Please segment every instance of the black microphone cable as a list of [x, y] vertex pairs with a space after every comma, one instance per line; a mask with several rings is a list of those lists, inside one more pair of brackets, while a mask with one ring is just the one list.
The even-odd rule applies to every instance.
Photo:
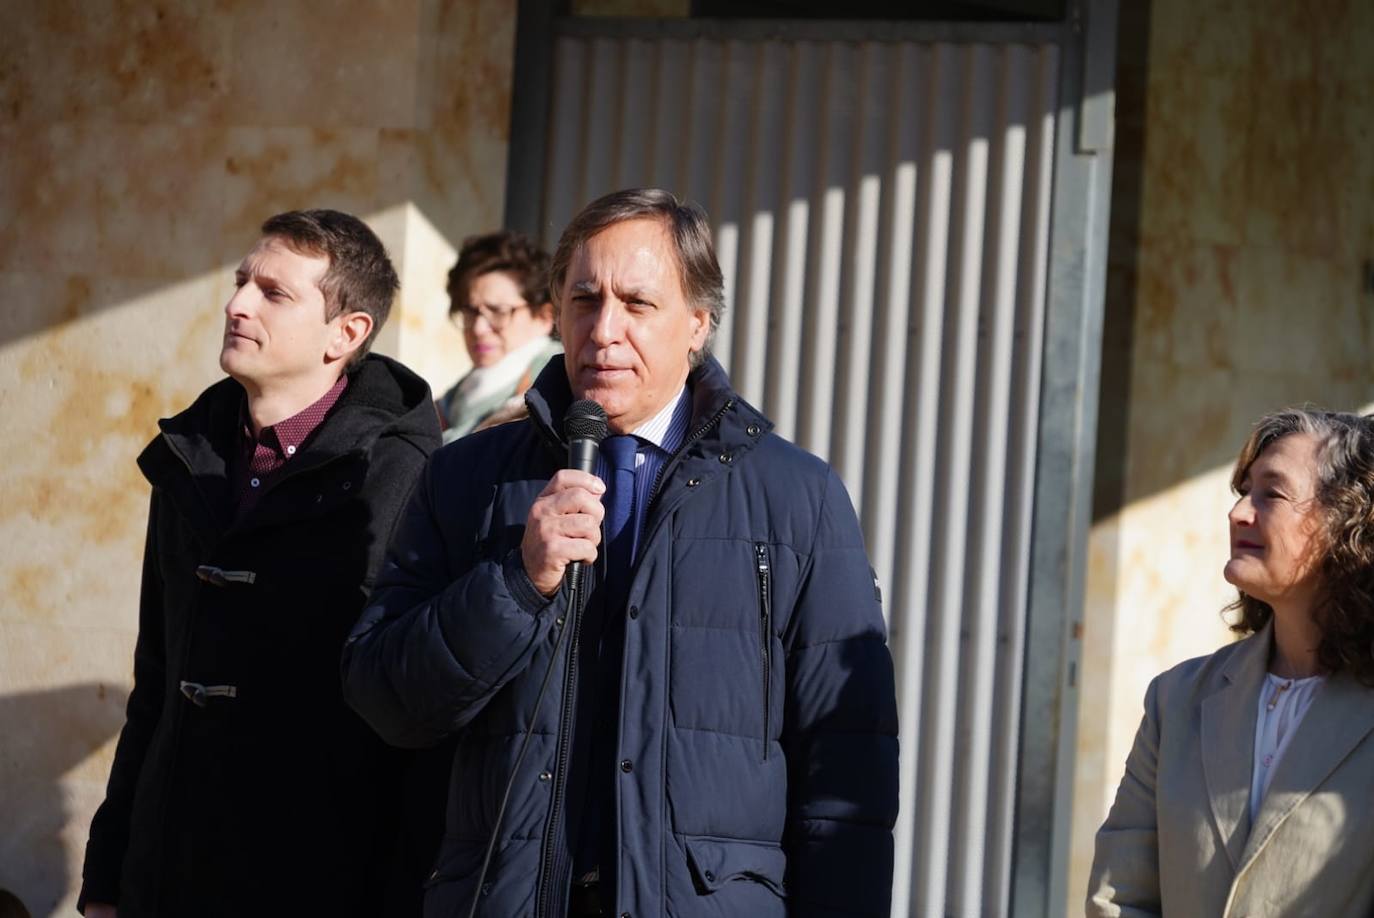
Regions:
[[[568, 609], [565, 622], [558, 634], [510, 775], [503, 791], [490, 837], [486, 846], [467, 918], [475, 918], [483, 887], [513, 788], [529, 748], [540, 708], [547, 693], [556, 664], [560, 657], [565, 636], [572, 631], [583, 610], [583, 562], [571, 562], [566, 569], [564, 582], [568, 598]], [[593, 473], [600, 442], [607, 435], [608, 423], [604, 408], [594, 401], [584, 399], [574, 403], [564, 416], [564, 432], [568, 441], [569, 459], [567, 467]]]

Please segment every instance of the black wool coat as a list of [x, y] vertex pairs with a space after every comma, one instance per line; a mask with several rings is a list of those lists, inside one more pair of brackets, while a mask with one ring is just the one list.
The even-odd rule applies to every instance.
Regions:
[[392, 898], [406, 866], [396, 864], [399, 785], [412, 762], [385, 746], [342, 701], [338, 665], [342, 642], [362, 609], [398, 515], [426, 458], [441, 439], [427, 383], [395, 361], [372, 354], [356, 368], [338, 404], [243, 517], [235, 522], [228, 463], [238, 447], [243, 389], [228, 378], [209, 388], [184, 412], [168, 420], [137, 461], [152, 487], [132, 691], [105, 799], [92, 823], [79, 902], [115, 902], [121, 916], [375, 915], [404, 913]]

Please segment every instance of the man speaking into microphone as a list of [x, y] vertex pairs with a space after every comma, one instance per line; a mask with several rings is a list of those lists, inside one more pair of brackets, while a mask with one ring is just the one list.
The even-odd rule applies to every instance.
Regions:
[[[852, 504], [828, 465], [770, 432], [771, 422], [736, 394], [708, 347], [724, 307], [722, 280], [704, 213], [661, 190], [631, 190], [597, 199], [572, 220], [557, 246], [550, 277], [565, 356], [550, 362], [526, 395], [528, 417], [462, 439], [434, 453], [398, 525], [371, 601], [343, 652], [345, 695], [381, 736], [398, 745], [426, 747], [458, 733], [442, 846], [426, 893], [427, 916], [773, 916], [888, 915], [898, 783], [895, 693], [879, 599]], [[591, 468], [570, 468], [567, 429], [586, 439], [579, 399], [600, 404], [609, 428]], [[578, 590], [564, 585], [573, 564], [581, 564]]]

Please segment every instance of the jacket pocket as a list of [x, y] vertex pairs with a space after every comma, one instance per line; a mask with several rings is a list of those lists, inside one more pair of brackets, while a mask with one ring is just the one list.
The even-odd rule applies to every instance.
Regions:
[[767, 762], [771, 737], [772, 630], [772, 574], [770, 553], [766, 542], [757, 542], [754, 546], [754, 559], [758, 594], [759, 624], [762, 664], [763, 751], [762, 758]]
[[786, 856], [780, 845], [773, 843], [747, 841], [704, 836], [685, 836], [684, 840], [691, 873], [698, 892], [707, 895], [712, 894], [732, 883], [751, 882], [759, 884], [780, 897], [785, 897], [784, 877], [786, 866]]

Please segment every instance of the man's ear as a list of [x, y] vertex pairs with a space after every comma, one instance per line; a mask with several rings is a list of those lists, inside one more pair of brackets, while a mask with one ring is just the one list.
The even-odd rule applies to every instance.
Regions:
[[689, 351], [696, 352], [703, 349], [709, 336], [711, 326], [709, 310], [704, 308], [692, 308], [691, 330], [689, 344]]
[[328, 360], [344, 359], [350, 356], [366, 342], [374, 326], [374, 319], [366, 312], [356, 311], [337, 318], [330, 324], [335, 324], [334, 334], [329, 339], [325, 355]]

